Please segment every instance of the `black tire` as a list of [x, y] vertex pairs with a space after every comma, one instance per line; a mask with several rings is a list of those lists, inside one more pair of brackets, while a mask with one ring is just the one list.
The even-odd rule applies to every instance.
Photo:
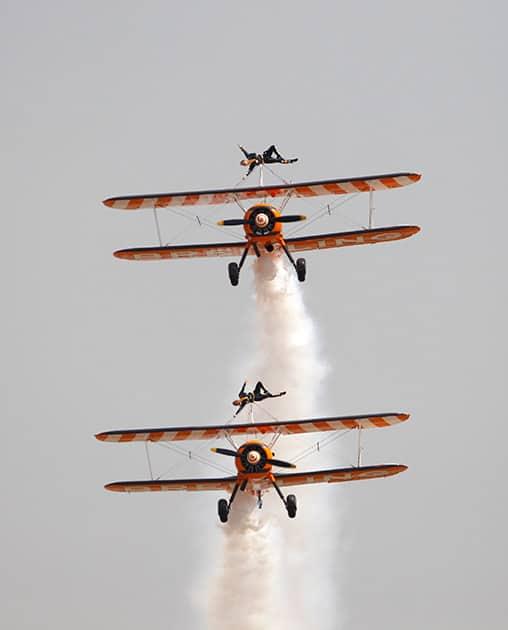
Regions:
[[291, 494], [287, 496], [286, 501], [286, 506], [289, 518], [295, 518], [297, 510], [297, 503], [295, 495]]
[[237, 263], [235, 262], [231, 262], [228, 266], [228, 272], [230, 281], [233, 286], [237, 286], [239, 281], [239, 267]]
[[228, 515], [229, 511], [228, 502], [226, 499], [220, 499], [218, 502], [218, 512], [219, 518], [222, 523], [226, 523], [228, 520]]
[[306, 262], [304, 258], [299, 258], [296, 262], [296, 268], [297, 276], [299, 281], [302, 282], [305, 280], [306, 276]]

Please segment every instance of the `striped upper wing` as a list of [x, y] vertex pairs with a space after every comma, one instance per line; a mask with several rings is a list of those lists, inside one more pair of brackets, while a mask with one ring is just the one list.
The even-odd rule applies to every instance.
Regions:
[[256, 187], [184, 192], [126, 196], [109, 198], [103, 201], [105, 205], [116, 209], [131, 210], [172, 206], [216, 205], [244, 200], [264, 198], [268, 197], [275, 198], [290, 194], [297, 197], [311, 197], [383, 190], [403, 187], [419, 181], [421, 175], [417, 173], [397, 173], [383, 175], [318, 181], [260, 187]]
[[117, 430], [98, 433], [95, 437], [99, 440], [108, 442], [161, 441], [201, 440], [216, 439], [226, 436], [243, 436], [276, 433], [290, 435], [314, 432], [344, 430], [360, 428], [377, 428], [390, 426], [407, 420], [410, 415], [403, 413], [385, 413], [381, 414], [296, 420], [222, 425], [144, 429]]
[[[274, 474], [277, 484], [281, 487], [307, 484], [343, 482], [392, 476], [407, 469], [405, 465], [383, 464], [384, 465], [342, 468], [285, 474]], [[108, 490], [118, 492], [149, 492], [172, 491], [226, 491], [231, 492], [237, 480], [236, 476], [222, 478], [212, 478], [173, 480], [124, 481], [109, 483], [104, 487]], [[268, 478], [258, 478], [254, 480], [257, 489], [265, 490], [271, 488], [272, 484]]]

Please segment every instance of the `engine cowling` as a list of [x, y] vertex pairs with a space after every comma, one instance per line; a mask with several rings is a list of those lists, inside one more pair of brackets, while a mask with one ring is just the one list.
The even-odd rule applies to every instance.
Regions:
[[280, 225], [277, 225], [277, 218], [281, 215], [274, 207], [267, 204], [263, 204], [254, 206], [247, 211], [245, 218], [247, 222], [245, 226], [245, 230], [248, 235], [261, 236], [265, 236], [276, 231], [280, 231]]
[[260, 472], [265, 472], [270, 470], [272, 466], [267, 460], [271, 460], [273, 454], [270, 448], [264, 444], [258, 441], [251, 441], [242, 445], [238, 450], [240, 456], [236, 460], [237, 469], [241, 472], [255, 473]]

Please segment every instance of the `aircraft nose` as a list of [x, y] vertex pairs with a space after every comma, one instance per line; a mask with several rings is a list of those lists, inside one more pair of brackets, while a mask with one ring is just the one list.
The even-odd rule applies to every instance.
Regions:
[[269, 217], [264, 213], [258, 213], [255, 218], [255, 222], [258, 227], [263, 228], [267, 226], [269, 222]]
[[254, 465], [260, 462], [261, 456], [259, 452], [254, 450], [251, 450], [247, 455], [247, 459], [250, 464]]

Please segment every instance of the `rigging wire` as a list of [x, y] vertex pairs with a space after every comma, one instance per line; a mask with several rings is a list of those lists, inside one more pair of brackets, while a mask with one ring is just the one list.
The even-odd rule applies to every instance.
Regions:
[[317, 442], [311, 446], [306, 448], [295, 457], [291, 458], [293, 463], [301, 460], [310, 455], [314, 452], [317, 452], [328, 446], [335, 441], [344, 437], [350, 432], [355, 429], [348, 429], [339, 432], [321, 441]]
[[264, 408], [265, 407], [257, 402], [254, 402], [250, 404], [252, 404], [261, 409], [265, 414], [269, 416], [272, 420], [279, 421], [279, 419], [268, 411], [268, 410]]
[[179, 232], [169, 241], [165, 243], [165, 246], [173, 245], [177, 244], [179, 240], [195, 226], [188, 224], [187, 224], [184, 229]]
[[289, 185], [291, 185], [291, 182], [285, 179], [271, 168], [266, 164], [264, 166], [277, 178], [281, 180], [284, 184]]
[[[219, 471], [224, 473], [231, 474], [231, 470], [224, 467], [219, 464], [214, 463], [209, 461], [205, 458], [196, 453], [171, 445], [160, 442], [156, 443], [161, 447], [175, 452], [188, 458], [193, 459], [204, 465], [214, 468]], [[161, 479], [161, 476], [158, 476], [157, 479]]]
[[[335, 432], [331, 435], [320, 441], [318, 441], [312, 445], [306, 448], [291, 459], [294, 464], [315, 452], [319, 452], [321, 449], [325, 448], [335, 441], [344, 437], [354, 429], [346, 429], [335, 433]], [[257, 402], [253, 402], [252, 404], [259, 408], [268, 416], [273, 420], [277, 422], [280, 420]], [[269, 445], [271, 449], [283, 434], [279, 431], [275, 431]], [[227, 423], [231, 423], [235, 416]]]
[[[329, 203], [325, 204], [316, 210], [307, 221], [287, 232], [289, 237], [295, 235], [327, 214], [330, 215], [338, 209], [354, 199], [360, 192], [353, 193], [331, 205]], [[230, 229], [219, 226], [203, 217], [194, 213], [192, 216], [184, 211], [176, 210], [175, 207], [167, 206], [168, 211], [193, 222], [195, 218], [201, 228], [203, 225], [219, 232], [233, 237], [243, 243], [245, 239], [244, 235]], [[291, 182], [286, 180], [267, 165], [264, 165], [275, 177], [287, 185], [291, 185]], [[294, 197], [290, 192], [284, 198], [280, 206], [281, 213], [287, 204]], [[349, 216], [342, 214], [350, 223], [363, 229], [368, 228]], [[173, 244], [189, 230], [185, 229], [165, 245]], [[159, 242], [161, 243], [160, 227], [156, 217], [156, 223]], [[236, 198], [235, 202], [244, 213], [246, 211]], [[235, 185], [235, 189], [243, 180], [243, 179]]]
[[194, 214], [191, 216], [183, 211], [179, 211], [172, 207], [168, 206], [167, 210], [179, 216], [187, 219], [193, 221], [197, 218], [200, 225], [202, 224], [210, 228], [220, 232], [228, 234], [228, 236], [232, 235], [236, 238], [240, 240], [244, 240], [243, 236], [240, 236], [237, 232], [233, 231], [228, 228], [227, 230], [209, 221], [201, 216]]
[[[331, 215], [331, 213], [340, 207], [351, 201], [360, 194], [360, 192], [356, 192], [332, 205], [326, 204], [316, 211], [317, 214], [315, 214], [301, 225], [288, 232], [288, 236], [293, 236], [327, 214]], [[350, 222], [359, 226], [363, 229], [366, 229], [366, 227], [347, 216]]]

